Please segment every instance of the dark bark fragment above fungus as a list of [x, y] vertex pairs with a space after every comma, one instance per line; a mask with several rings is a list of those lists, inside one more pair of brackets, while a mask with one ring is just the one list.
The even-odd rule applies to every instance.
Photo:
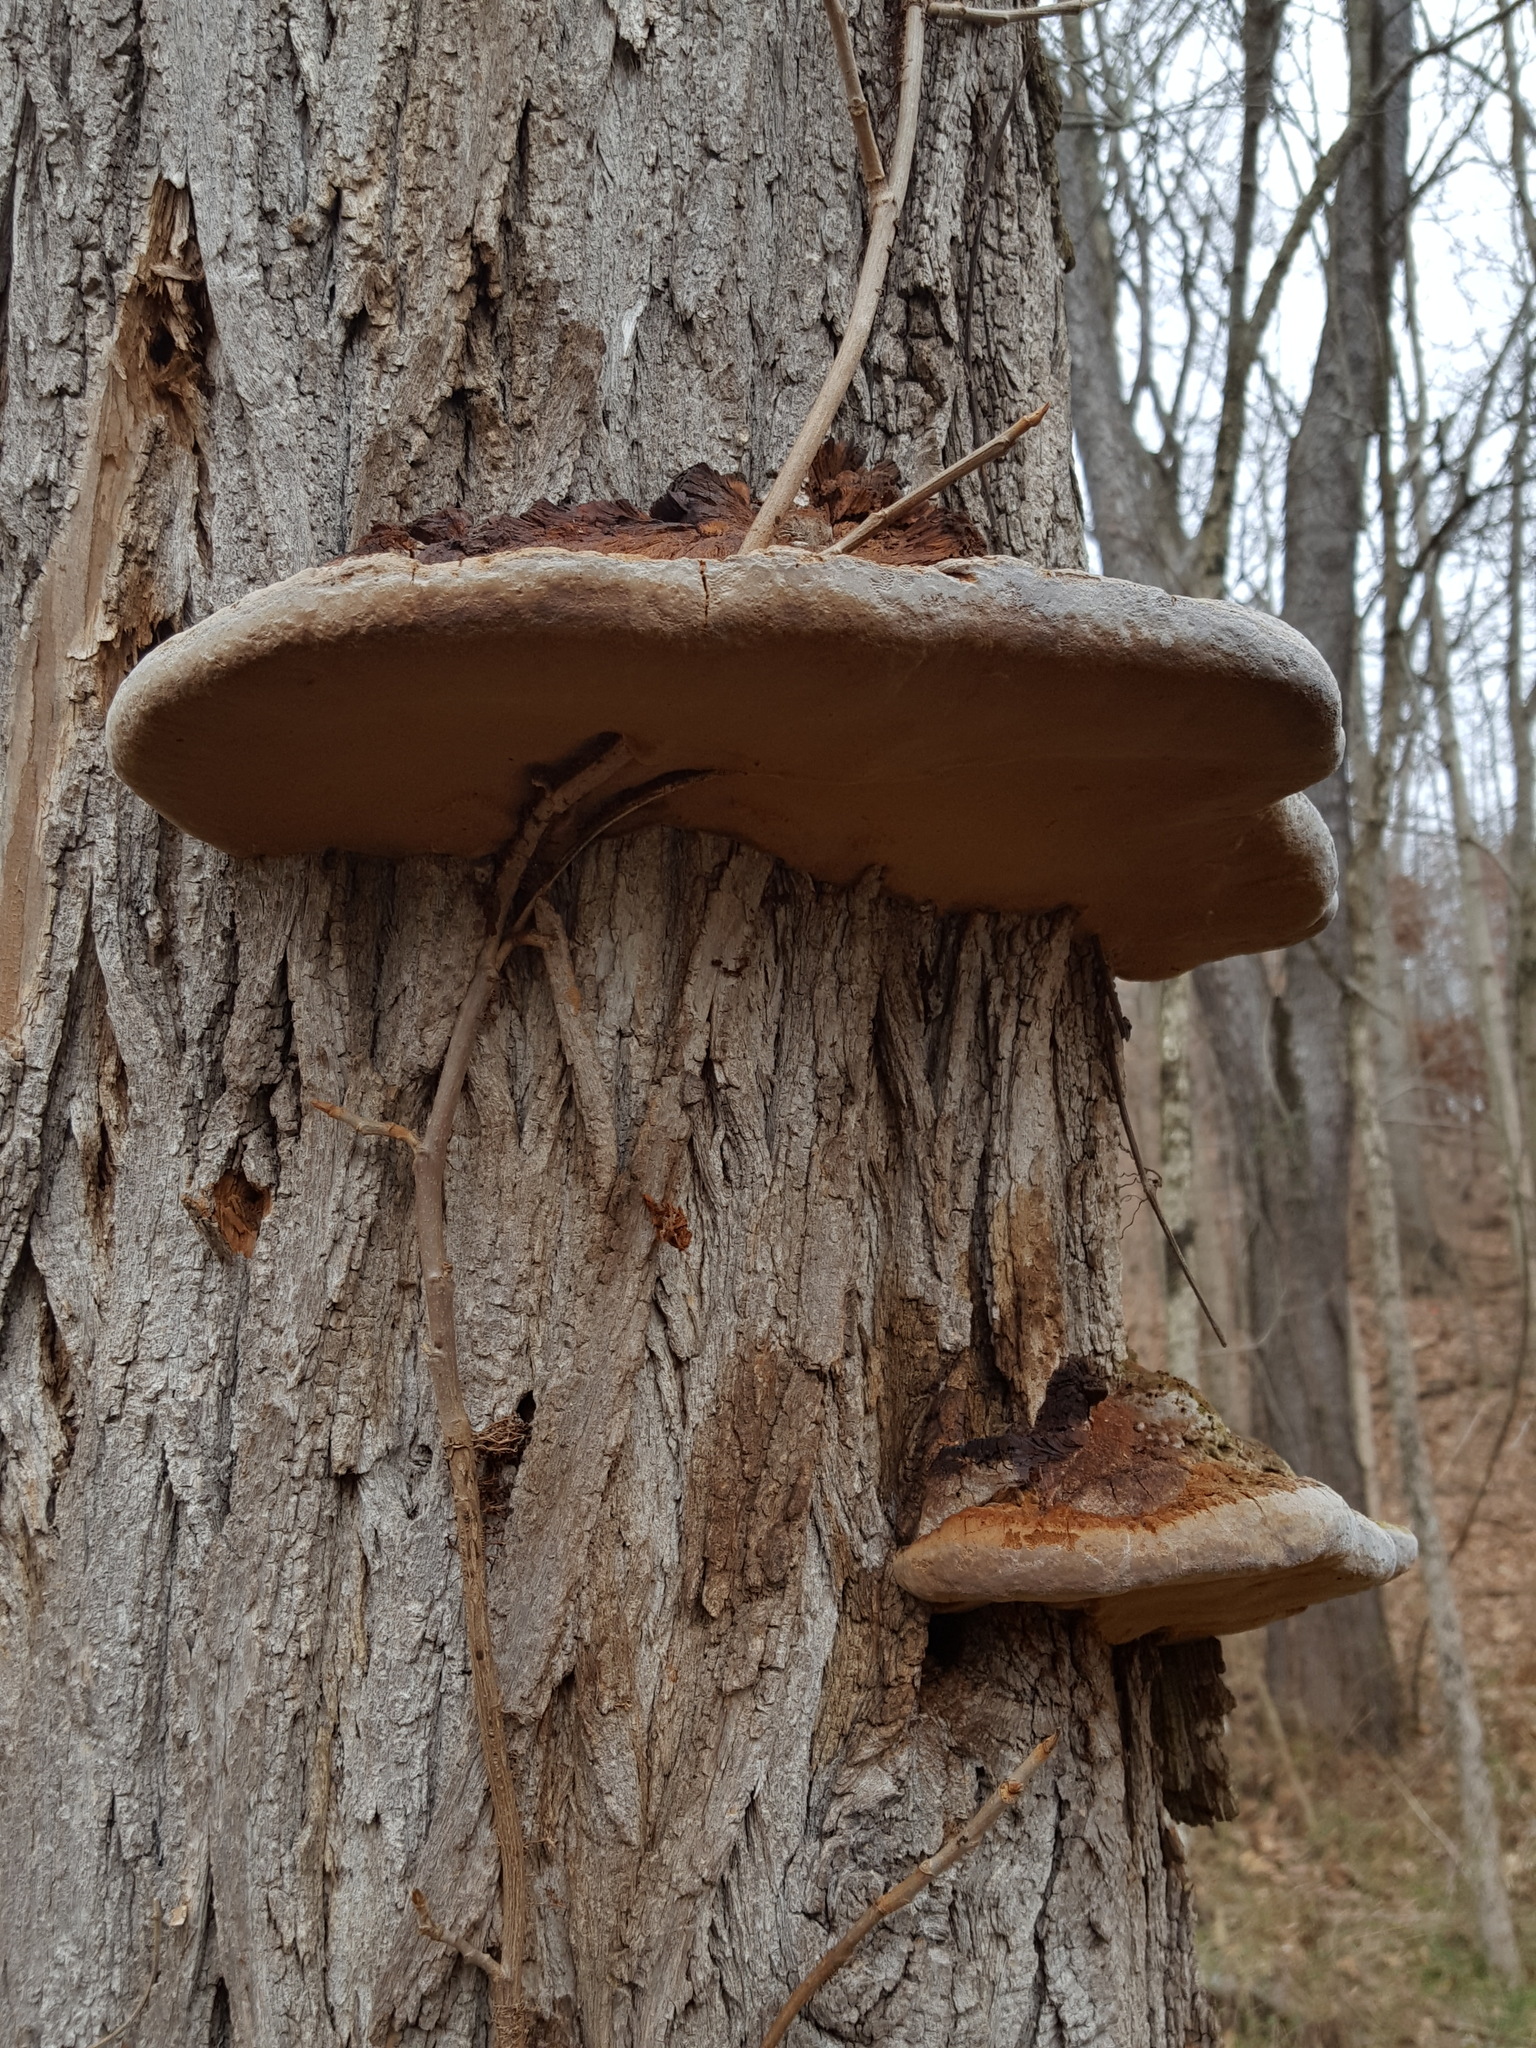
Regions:
[[[724, 560], [737, 553], [758, 508], [744, 477], [722, 474], [701, 461], [683, 471], [645, 512], [625, 499], [558, 505], [542, 498], [517, 515], [494, 514], [473, 520], [462, 508], [449, 507], [405, 523], [376, 523], [351, 550], [353, 557], [397, 552], [425, 564], [534, 548], [625, 555], [646, 559]], [[861, 448], [829, 440], [817, 456], [798, 505], [780, 521], [779, 542], [805, 549], [826, 547], [855, 533], [870, 514], [893, 504], [902, 493], [894, 463], [865, 467]], [[905, 515], [861, 546], [861, 559], [915, 567], [987, 553], [986, 542], [967, 515], [927, 502]]]

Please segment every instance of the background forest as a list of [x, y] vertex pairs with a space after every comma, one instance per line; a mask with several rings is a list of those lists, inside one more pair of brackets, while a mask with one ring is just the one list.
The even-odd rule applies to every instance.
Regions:
[[1529, 1355], [1536, 1232], [1530, 1141], [1536, 1109], [1536, 872], [1529, 501], [1535, 269], [1529, 8], [1249, 5], [1245, 8], [1095, 8], [1056, 30], [1065, 89], [1061, 187], [1077, 264], [1068, 281], [1077, 448], [1098, 558], [1107, 572], [1279, 611], [1322, 647], [1347, 693], [1350, 760], [1324, 799], [1346, 874], [1342, 913], [1323, 939], [1282, 958], [1227, 963], [1133, 996], [1132, 1077], [1145, 1148], [1161, 1160], [1162, 1204], [1230, 1340], [1221, 1346], [1177, 1272], [1127, 1163], [1128, 1322], [1143, 1359], [1197, 1378], [1223, 1409], [1376, 1511], [1418, 1527], [1425, 1567], [1401, 1585], [1229, 1647], [1241, 1818], [1191, 1842], [1207, 1970], [1232, 2041], [1318, 2044], [1528, 2041], [1536, 2012], [1520, 1981], [1536, 1902], [1536, 1741], [1529, 1559], [1536, 1499]]

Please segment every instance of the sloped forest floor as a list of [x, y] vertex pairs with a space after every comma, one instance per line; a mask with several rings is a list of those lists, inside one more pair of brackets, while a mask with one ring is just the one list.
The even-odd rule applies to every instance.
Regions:
[[[1262, 1636], [1227, 1643], [1228, 1679], [1238, 1701], [1228, 1734], [1240, 1817], [1218, 1828], [1185, 1831], [1199, 1908], [1202, 1964], [1232, 2048], [1528, 2048], [1536, 2039], [1536, 1985], [1512, 1994], [1482, 1969], [1469, 1893], [1458, 1877], [1456, 1786], [1442, 1726], [1420, 1584], [1413, 1574], [1385, 1594], [1405, 1694], [1406, 1741], [1393, 1759], [1293, 1735], [1283, 1743], [1264, 1707]], [[1510, 1403], [1510, 1374], [1518, 1348], [1520, 1309], [1489, 1151], [1473, 1128], [1437, 1141], [1428, 1165], [1449, 1259], [1410, 1305], [1424, 1418], [1434, 1460], [1443, 1525], [1453, 1542], [1465, 1524]], [[1501, 1809], [1506, 1867], [1528, 1973], [1536, 1978], [1536, 1357], [1531, 1359], [1497, 1468], [1455, 1564], [1465, 1630], [1474, 1662]], [[1382, 1514], [1404, 1520], [1368, 1288], [1357, 1284], [1355, 1306], [1372, 1388]]]

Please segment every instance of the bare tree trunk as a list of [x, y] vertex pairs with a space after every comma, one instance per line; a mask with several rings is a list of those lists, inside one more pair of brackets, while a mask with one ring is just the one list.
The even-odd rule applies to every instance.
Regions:
[[[1283, 988], [1269, 1005], [1274, 1066], [1266, 1087], [1234, 1108], [1239, 1127], [1248, 1122], [1264, 1227], [1278, 1250], [1278, 1284], [1260, 1268], [1252, 1276], [1262, 1430], [1287, 1459], [1363, 1505], [1363, 1478], [1353, 1442], [1337, 1425], [1348, 1412], [1348, 1226], [1352, 1114], [1343, 990], [1352, 959], [1347, 911], [1316, 940], [1286, 956]], [[1312, 639], [1346, 687], [1356, 658], [1355, 556], [1364, 520], [1363, 487], [1367, 447], [1382, 412], [1386, 365], [1378, 308], [1399, 256], [1405, 202], [1406, 93], [1400, 89], [1375, 118], [1371, 141], [1347, 161], [1329, 212], [1328, 298], [1322, 342], [1287, 473], [1284, 616]], [[1359, 1605], [1351, 1617], [1314, 1611], [1270, 1631], [1270, 1683], [1277, 1697], [1300, 1717], [1388, 1748], [1396, 1741], [1398, 1708], [1384, 1620]], [[1352, 102], [1361, 102], [1411, 47], [1411, 13], [1401, 0], [1349, 0]], [[1343, 771], [1313, 793], [1347, 865], [1351, 825]], [[1258, 963], [1237, 962], [1206, 970], [1213, 980], [1256, 982]]]
[[[1379, 765], [1362, 746], [1355, 757], [1356, 842], [1348, 882], [1354, 939], [1354, 971], [1349, 987], [1350, 1046], [1374, 1298], [1403, 1485], [1420, 1555], [1425, 1598], [1461, 1804], [1461, 1845], [1486, 1960], [1506, 1981], [1519, 1983], [1521, 1967], [1503, 1869], [1497, 1806], [1485, 1754], [1482, 1723], [1461, 1624], [1449, 1550], [1439, 1520], [1432, 1472], [1421, 1423], [1417, 1375], [1407, 1316], [1393, 1178], [1381, 1111], [1373, 1016], [1381, 981], [1374, 940], [1381, 923], [1385, 797]], [[1406, 699], [1405, 648], [1401, 625], [1404, 580], [1393, 540], [1397, 517], [1389, 455], [1382, 453], [1387, 545], [1384, 581], [1388, 623], [1381, 719], [1386, 757]]]
[[1414, 1019], [1389, 904], [1382, 893], [1374, 939], [1380, 982], [1380, 1006], [1373, 1014], [1383, 1123], [1391, 1163], [1405, 1277], [1412, 1289], [1427, 1292], [1455, 1277], [1455, 1260], [1439, 1230], [1427, 1182], [1420, 1130], [1431, 1108], [1414, 1039]]
[[[1428, 679], [1435, 712], [1438, 747], [1450, 800], [1456, 844], [1460, 925], [1473, 992], [1474, 1009], [1487, 1070], [1492, 1118], [1505, 1180], [1512, 1258], [1528, 1298], [1536, 1298], [1536, 1189], [1523, 1114], [1503, 962], [1495, 945], [1486, 892], [1485, 855], [1479, 839], [1468, 789], [1454, 702], [1437, 570], [1430, 569]], [[1424, 520], [1417, 521], [1422, 547]]]
[[[175, 16], [24, 6], [6, 132], [17, 266], [8, 273], [3, 423], [6, 728], [0, 1378], [0, 2029], [8, 2040], [80, 2048], [128, 2017], [158, 1958], [139, 2037], [182, 2048], [480, 2041], [484, 1978], [415, 1927], [413, 1885], [453, 1936], [495, 1947], [496, 1852], [470, 1698], [448, 1490], [422, 1346], [407, 1159], [302, 1110], [311, 1094], [418, 1123], [483, 931], [482, 870], [446, 861], [232, 863], [166, 828], [106, 775], [99, 730], [110, 689], [148, 642], [401, 510], [514, 508], [544, 492], [650, 495], [693, 459], [765, 477], [786, 446], [846, 308], [862, 234], [853, 152], [821, 9], [639, 0], [463, 9], [221, 5]], [[942, 2044], [1108, 2039], [1135, 2048], [1215, 2040], [1193, 1973], [1188, 1886], [1162, 1800], [1156, 1651], [1109, 1652], [1084, 1624], [1008, 1610], [930, 1624], [885, 1575], [931, 1431], [1002, 1425], [1042, 1343], [1109, 1362], [1121, 1353], [1112, 1125], [1089, 955], [1052, 918], [941, 919], [864, 885], [829, 890], [729, 843], [654, 831], [594, 848], [558, 891], [588, 1037], [577, 1076], [539, 957], [517, 952], [477, 1047], [446, 1173], [463, 1381], [483, 1460], [493, 1634], [532, 1875], [526, 1988], [541, 2044], [749, 2044], [824, 1943], [1041, 1733], [1060, 1730], [1058, 1753], [982, 1849], [873, 1940], [808, 2014], [824, 2032]], [[1030, 34], [934, 30], [913, 189], [885, 307], [844, 421], [914, 473], [938, 459], [963, 382], [960, 309], [973, 240], [989, 425], [1053, 396], [1051, 418], [970, 501], [1001, 548], [1076, 563], [1048, 95]], [[889, 133], [896, 48], [882, 13], [854, 24], [878, 129]], [[593, 1146], [597, 1075], [625, 1180], [610, 1206]], [[686, 1210], [689, 1249], [659, 1243], [642, 1195]], [[1003, 133], [984, 191], [974, 133]]]
[[[1287, 986], [1277, 992], [1247, 960], [1199, 971], [1195, 981], [1203, 1021], [1225, 1084], [1235, 1135], [1234, 1151], [1248, 1220], [1247, 1287], [1254, 1403], [1260, 1429], [1298, 1469], [1309, 1471], [1362, 1507], [1367, 1496], [1354, 1425], [1350, 1369], [1348, 1279], [1344, 1258], [1328, 1233], [1347, 1227], [1347, 1216], [1309, 1198], [1314, 1188], [1331, 1193], [1333, 1134], [1317, 1124], [1327, 1082], [1337, 1096], [1341, 1079], [1331, 1067], [1302, 1064], [1294, 1041], [1298, 1031], [1288, 991], [1294, 952], [1286, 956]], [[1399, 1738], [1396, 1674], [1379, 1596], [1313, 1609], [1270, 1631], [1271, 1685], [1313, 1725], [1337, 1736], [1391, 1748]]]
[[[1248, 1220], [1247, 1300], [1258, 1426], [1287, 1460], [1362, 1506], [1365, 1486], [1349, 1418], [1348, 1238], [1351, 1113], [1342, 989], [1350, 954], [1344, 917], [1312, 944], [1288, 952], [1278, 984], [1258, 959], [1233, 960], [1196, 973], [1198, 1008], [1230, 1102]], [[1345, 681], [1354, 657], [1354, 558], [1363, 519], [1364, 462], [1385, 376], [1375, 311], [1378, 265], [1395, 260], [1381, 224], [1400, 203], [1406, 100], [1400, 91], [1376, 121], [1372, 144], [1350, 157], [1329, 212], [1328, 310], [1312, 387], [1287, 474], [1285, 612]], [[1117, 273], [1082, 77], [1083, 37], [1070, 19], [1066, 41], [1076, 60], [1062, 149], [1064, 206], [1078, 259], [1067, 293], [1075, 357], [1074, 416], [1106, 571], [1209, 594], [1220, 584], [1208, 544], [1226, 526], [1223, 512], [1204, 535], [1202, 561], [1178, 523], [1175, 471], [1141, 446], [1123, 393], [1115, 330]], [[1395, 1747], [1399, 1717], [1396, 1681], [1380, 1598], [1374, 1592], [1340, 1607], [1319, 1607], [1271, 1631], [1271, 1684], [1289, 1708], [1335, 1736]], [[1395, 0], [1352, 0], [1353, 97], [1361, 102], [1407, 47], [1409, 12]], [[1249, 124], [1261, 110], [1277, 16], [1266, 0], [1255, 0], [1245, 16]], [[1349, 840], [1343, 774], [1313, 793], [1345, 855]]]
[[1510, 930], [1515, 1038], [1523, 1129], [1536, 1131], [1536, 752], [1533, 748], [1532, 721], [1533, 706], [1525, 686], [1526, 493], [1528, 488], [1531, 398], [1536, 379], [1536, 363], [1529, 348], [1522, 357], [1521, 394], [1511, 466], [1511, 500], [1506, 577], [1507, 630], [1505, 662], [1506, 708], [1515, 784], [1515, 805], [1509, 852], [1512, 881]]
[[[1536, 358], [1528, 342], [1521, 352], [1519, 398], [1511, 460], [1506, 599], [1506, 710], [1515, 780], [1515, 803], [1510, 858], [1513, 881], [1513, 997], [1524, 1128], [1536, 1132], [1536, 749], [1532, 749], [1536, 697], [1525, 684], [1526, 550], [1532, 396], [1536, 378]], [[1513, 25], [1506, 21], [1501, 30], [1507, 95], [1510, 109], [1510, 164], [1515, 199], [1529, 263], [1536, 268], [1536, 199], [1531, 178], [1532, 116], [1521, 90], [1521, 67]]]
[[[1195, 1265], [1194, 1170], [1190, 1044], [1191, 980], [1186, 974], [1159, 985], [1160, 1201], [1167, 1223], [1192, 1269]], [[1201, 1310], [1169, 1244], [1162, 1246], [1167, 1370], [1197, 1386], [1201, 1384], [1199, 1347]]]

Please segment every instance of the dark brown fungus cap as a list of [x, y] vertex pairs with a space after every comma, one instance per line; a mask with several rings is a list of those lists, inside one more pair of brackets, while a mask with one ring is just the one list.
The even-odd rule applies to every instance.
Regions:
[[918, 569], [776, 551], [739, 560], [651, 560], [535, 549], [430, 564], [389, 555], [342, 560], [261, 590], [152, 650], [119, 690], [107, 724], [111, 759], [121, 778], [180, 828], [238, 856], [318, 852], [485, 854], [502, 843], [529, 789], [528, 771], [611, 729], [631, 740], [637, 780], [681, 767], [718, 770], [646, 816], [749, 841], [826, 881], [845, 882], [878, 865], [890, 890], [952, 909], [1077, 909], [1121, 975], [1160, 978], [1224, 955], [1290, 945], [1322, 927], [1335, 901], [1333, 846], [1302, 790], [1329, 774], [1341, 750], [1338, 690], [1311, 645], [1280, 623], [1237, 607], [986, 557]]
[[1122, 1369], [1110, 1383], [1084, 1384], [1084, 1367], [1074, 1361], [1055, 1375], [1033, 1429], [946, 1448], [932, 1462], [918, 1535], [894, 1560], [894, 1575], [907, 1590], [940, 1609], [1017, 1602], [1087, 1611], [1110, 1643], [1155, 1634], [1170, 1642], [1239, 1633], [1397, 1577], [1417, 1558], [1416, 1540], [1405, 1530], [1376, 1524], [1317, 1481], [1297, 1477], [1274, 1453], [1231, 1432], [1192, 1388], [1171, 1377]]

